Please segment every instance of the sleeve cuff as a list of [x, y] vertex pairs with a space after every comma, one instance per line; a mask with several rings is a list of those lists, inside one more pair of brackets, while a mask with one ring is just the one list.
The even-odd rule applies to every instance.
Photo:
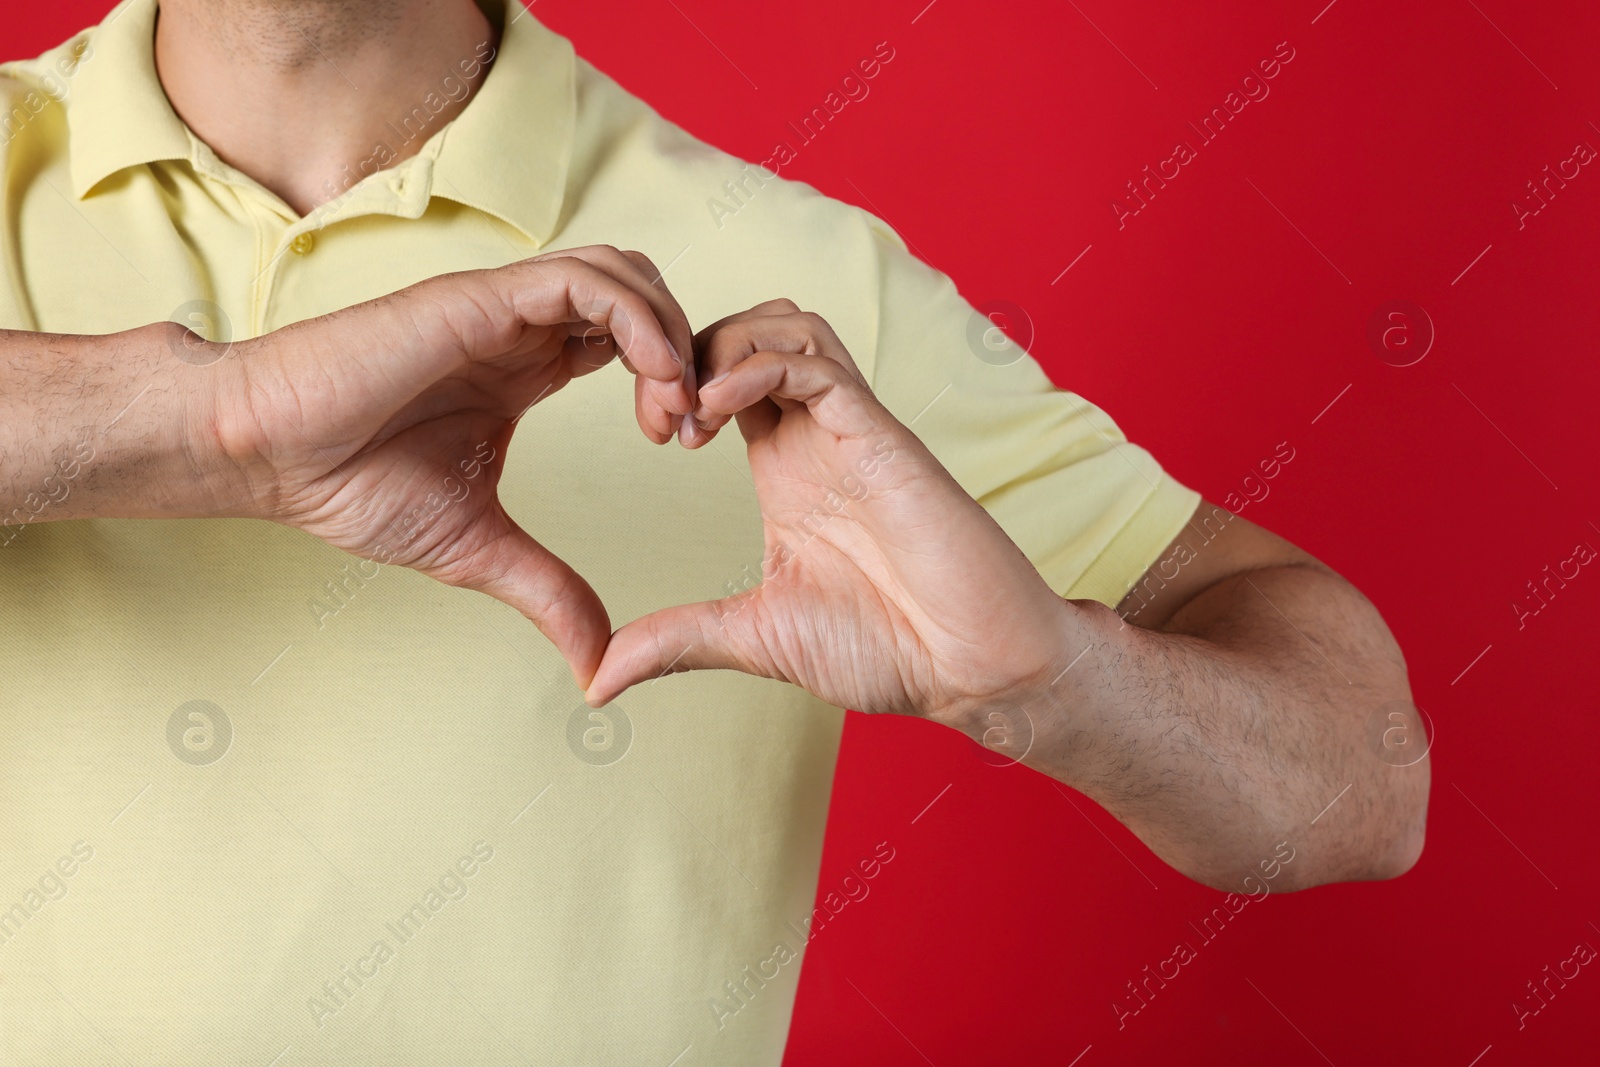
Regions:
[[1201, 494], [1181, 484], [1162, 471], [1154, 488], [1134, 513], [1118, 530], [1085, 570], [1075, 574], [1060, 566], [1041, 569], [1041, 573], [1052, 589], [1065, 598], [1094, 600], [1114, 608], [1184, 528], [1202, 499]]

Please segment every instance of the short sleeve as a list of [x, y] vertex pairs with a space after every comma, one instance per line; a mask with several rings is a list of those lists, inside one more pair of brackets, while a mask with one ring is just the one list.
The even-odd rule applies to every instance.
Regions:
[[871, 215], [861, 213], [871, 231], [878, 264], [879, 310], [875, 344], [868, 360], [858, 360], [881, 401], [924, 442], [964, 488], [998, 521], [1059, 595], [1115, 606], [1187, 523], [1201, 496], [1170, 477], [1148, 451], [1128, 442], [1109, 416], [1084, 398], [1056, 387], [1032, 357], [1008, 341], [996, 352], [990, 323], [961, 297], [951, 279], [913, 256], [892, 229]]
[[29, 106], [29, 87], [15, 77], [10, 64], [0, 65], [0, 330], [32, 330], [37, 328], [29, 311], [24, 286], [17, 229], [23, 175], [36, 173], [43, 168], [38, 149], [39, 136], [26, 125], [17, 128], [18, 119], [28, 123], [38, 108]]

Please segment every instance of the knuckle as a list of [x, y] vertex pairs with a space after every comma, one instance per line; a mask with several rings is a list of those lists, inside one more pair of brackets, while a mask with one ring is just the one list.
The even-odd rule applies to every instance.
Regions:
[[815, 333], [831, 334], [831, 326], [823, 316], [816, 312], [806, 311], [797, 313], [808, 329]]
[[537, 278], [547, 278], [551, 275], [570, 270], [582, 261], [562, 252], [524, 261], [517, 265], [525, 269], [527, 273]]
[[786, 296], [781, 296], [770, 301], [762, 301], [749, 311], [756, 315], [793, 315], [800, 310], [800, 306]]
[[580, 258], [602, 262], [610, 262], [614, 264], [619, 260], [626, 260], [626, 254], [612, 244], [598, 243], [571, 250], [574, 253], [584, 253]]
[[648, 255], [638, 250], [625, 250], [620, 254], [647, 273], [655, 273], [655, 265]]

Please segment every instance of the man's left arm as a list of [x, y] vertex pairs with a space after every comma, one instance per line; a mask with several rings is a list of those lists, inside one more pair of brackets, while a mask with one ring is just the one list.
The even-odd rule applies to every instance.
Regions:
[[[793, 683], [836, 706], [923, 717], [955, 729], [1087, 794], [1120, 819], [1176, 870], [1215, 888], [1239, 888], [1245, 875], [1274, 877], [1277, 889], [1398, 875], [1421, 853], [1428, 777], [1425, 761], [1406, 768], [1363, 748], [1372, 711], [1410, 708], [1404, 662], [1380, 616], [1354, 588], [1304, 552], [1236, 516], [1220, 521], [1203, 507], [1129, 595], [1142, 605], [1131, 626], [1102, 600], [1061, 597], [990, 511], [979, 505], [921, 439], [884, 406], [826, 320], [779, 299], [715, 323], [695, 338], [702, 379], [694, 448], [737, 417], [763, 518], [767, 547], [760, 585], [729, 598], [665, 609], [629, 623], [614, 634], [586, 694], [597, 707], [639, 681], [686, 670], [731, 669]], [[1033, 478], [1024, 494], [1031, 507], [1063, 503]], [[1127, 541], [1125, 524], [1100, 555]], [[1014, 529], [1033, 516], [1011, 513]], [[1115, 447], [1094, 453], [1118, 462]]]
[[[1282, 868], [1273, 888], [1291, 889], [1338, 881], [1389, 878], [1408, 871], [1422, 851], [1430, 775], [1426, 759], [1412, 760], [1428, 744], [1414, 714], [1403, 655], [1376, 609], [1354, 586], [1293, 544], [1207, 501], [1118, 608], [1119, 618], [1094, 601], [1065, 601], [1085, 636], [1081, 652], [1067, 671], [1037, 693], [1017, 693], [1016, 706], [1027, 709], [1032, 741], [1022, 762], [1080, 790], [1104, 806], [1176, 869], [1216, 889], [1238, 889], [1242, 872], [1259, 875], [1285, 840], [1296, 859]], [[987, 725], [981, 720], [963, 725], [980, 742]]]

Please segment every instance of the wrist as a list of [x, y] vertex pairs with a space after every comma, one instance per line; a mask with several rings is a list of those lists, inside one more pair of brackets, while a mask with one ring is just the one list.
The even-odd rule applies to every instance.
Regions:
[[261, 503], [267, 481], [248, 399], [248, 385], [244, 368], [244, 354], [255, 346], [242, 342], [209, 342], [179, 324], [161, 323], [149, 329], [161, 331], [155, 342], [165, 347], [169, 365], [176, 363], [173, 418], [169, 421], [162, 465], [174, 472], [172, 496], [164, 509], [173, 517], [267, 517]]
[[1027, 652], [1013, 645], [997, 653], [995, 668], [987, 672], [991, 683], [979, 691], [954, 698], [932, 718], [965, 734], [977, 744], [1021, 758], [1017, 748], [1032, 751], [1043, 734], [1057, 730], [1071, 714], [1078, 683], [1104, 640], [1101, 612], [1110, 617], [1113, 627], [1119, 621], [1113, 612], [1098, 603], [1056, 597], [1039, 627], [1040, 637]]

